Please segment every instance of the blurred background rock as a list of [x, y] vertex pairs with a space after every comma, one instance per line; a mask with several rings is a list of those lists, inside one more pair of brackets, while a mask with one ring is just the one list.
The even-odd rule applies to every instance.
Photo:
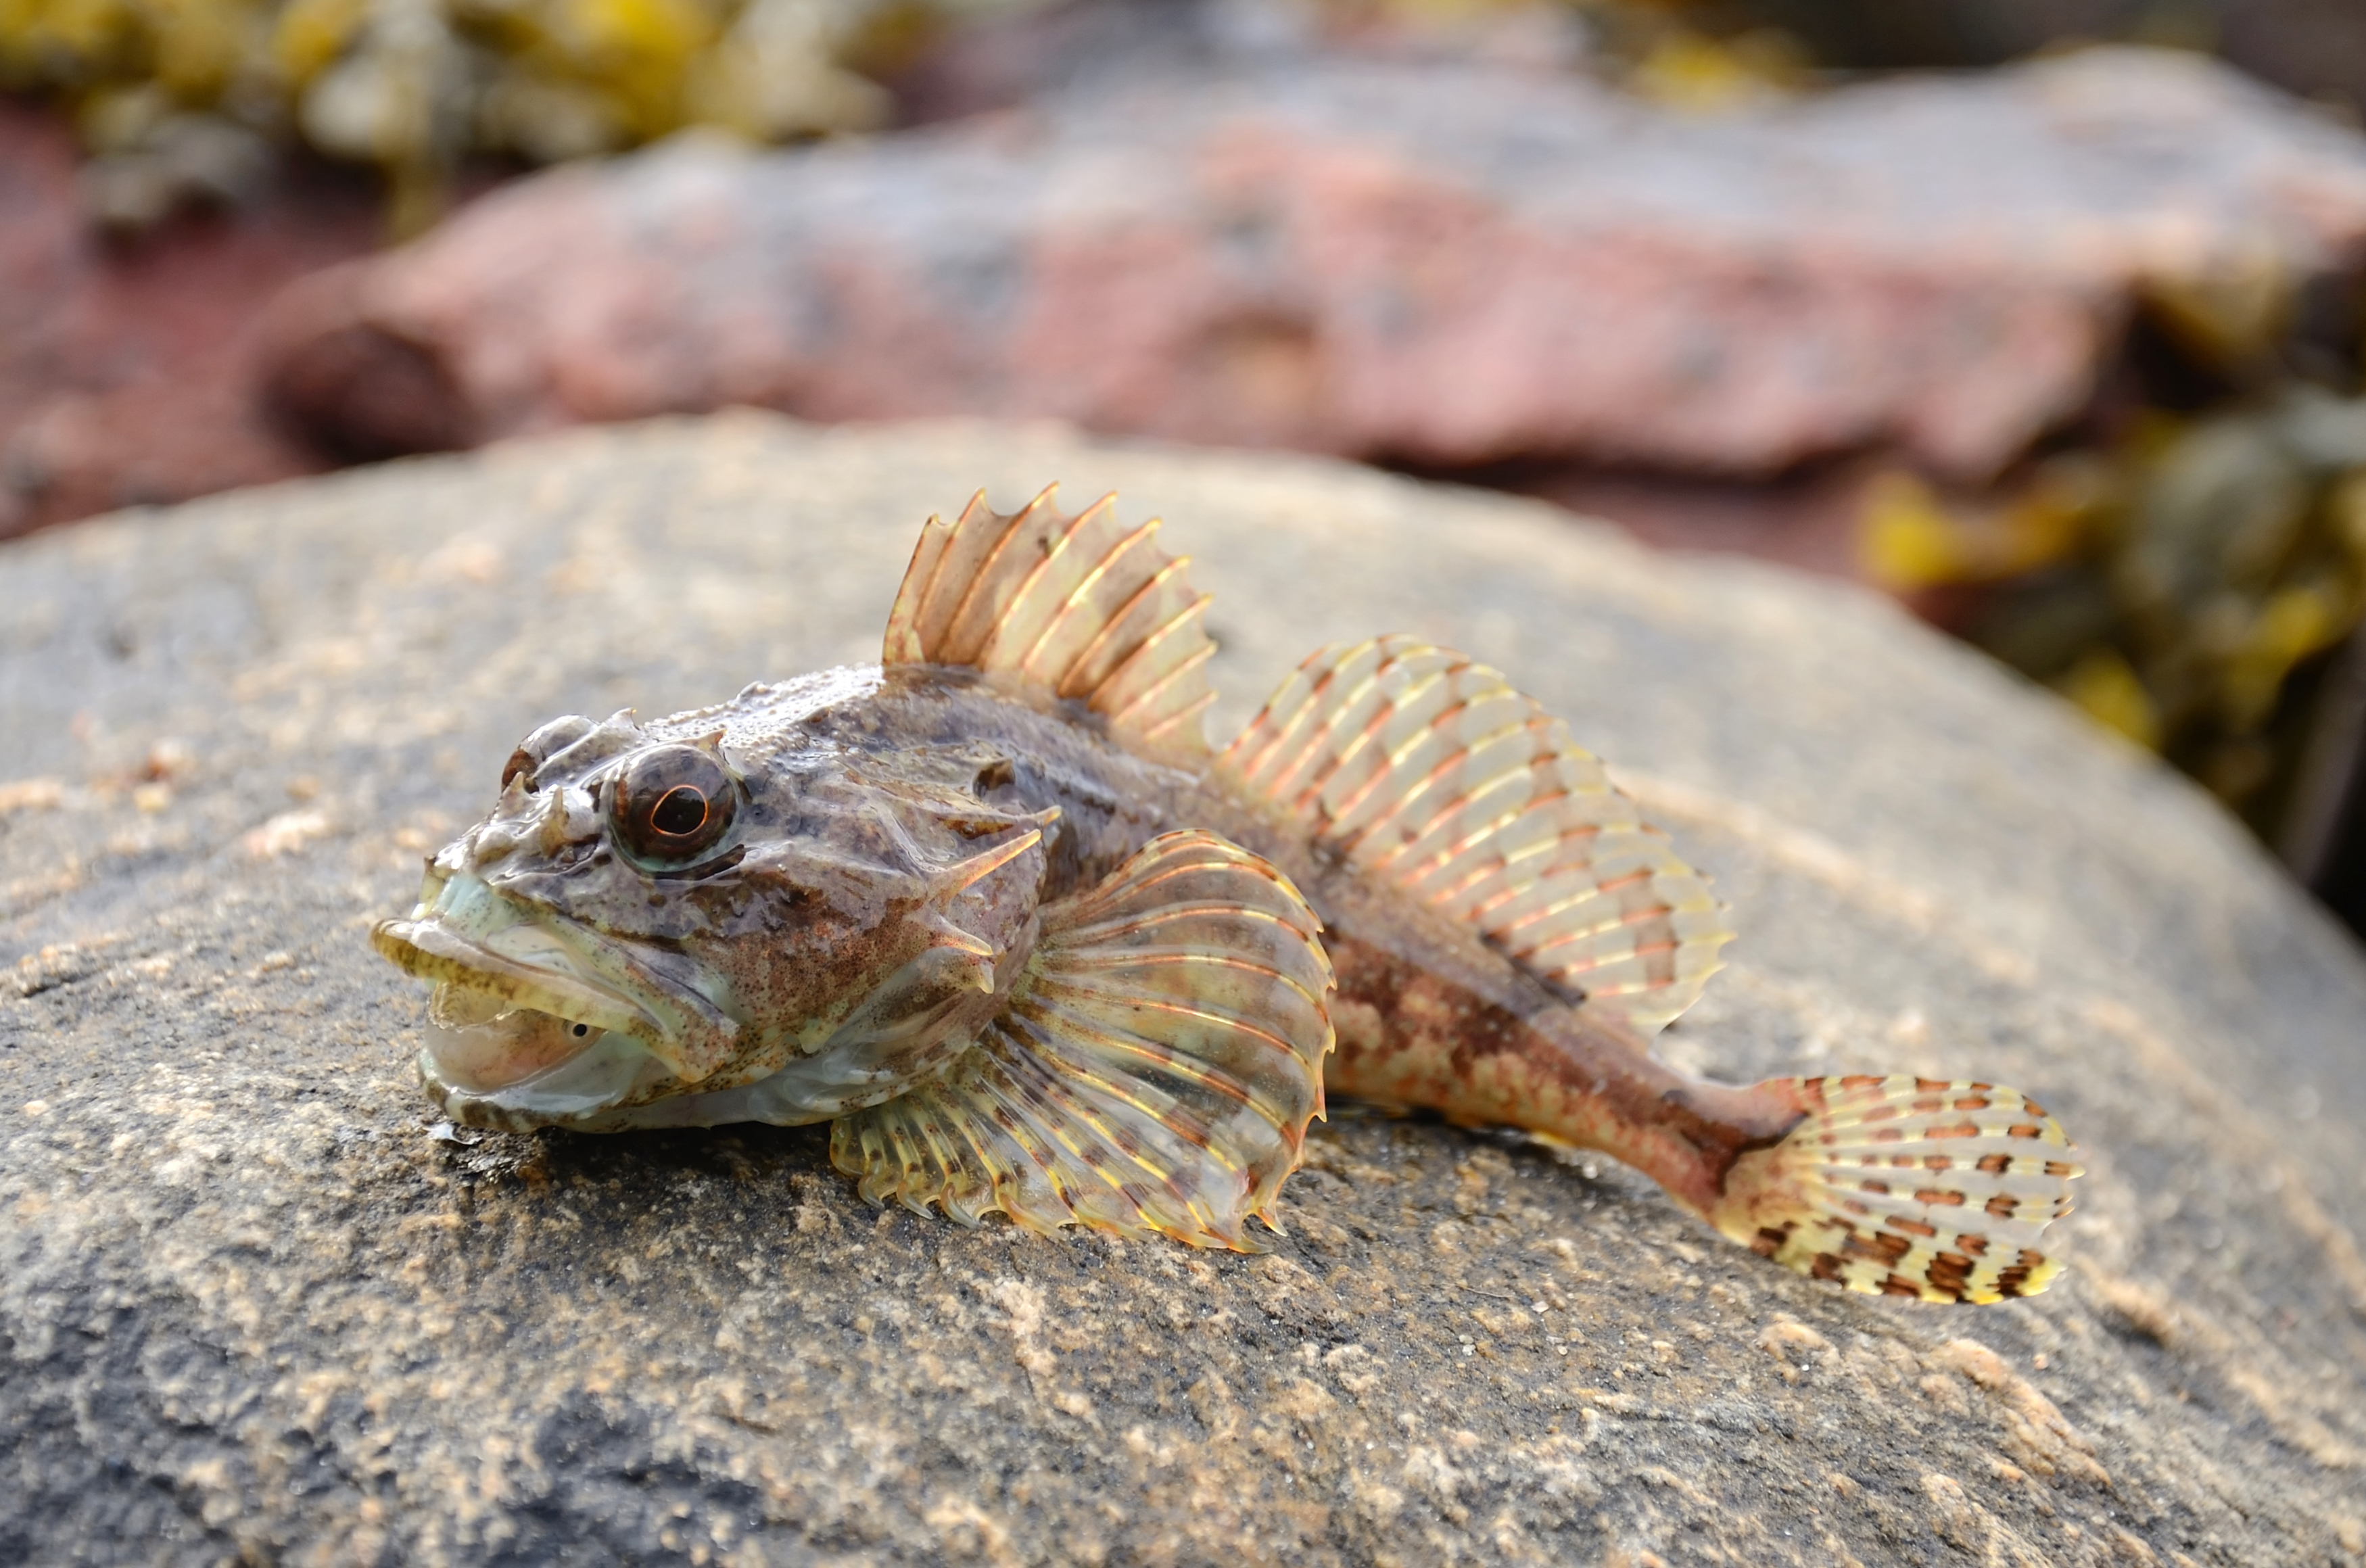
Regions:
[[1547, 496], [1673, 547], [1739, 550], [1880, 586], [2191, 773], [2355, 926], [2366, 927], [2366, 344], [2365, 7], [2347, 0], [0, 0], [0, 530], [567, 423], [755, 401], [824, 419], [1025, 412], [1188, 441], [1301, 446]]

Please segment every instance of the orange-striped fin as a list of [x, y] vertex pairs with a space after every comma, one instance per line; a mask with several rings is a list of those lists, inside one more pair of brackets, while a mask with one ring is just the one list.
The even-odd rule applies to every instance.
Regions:
[[1730, 938], [1705, 879], [1687, 866], [1564, 728], [1492, 669], [1407, 637], [1327, 646], [1305, 661], [1222, 756], [1252, 792], [1273, 799], [1359, 866], [1479, 930], [1490, 943], [1589, 1009], [1615, 1012], [1649, 1034], [1695, 1001]]
[[1215, 650], [1201, 624], [1208, 599], [1189, 587], [1187, 558], [1170, 558], [1155, 546], [1156, 519], [1132, 527], [1117, 521], [1110, 495], [1070, 517], [1058, 511], [1054, 484], [1013, 515], [995, 513], [980, 491], [952, 525], [932, 515], [925, 525], [897, 596], [885, 634], [883, 662], [960, 665], [1016, 677], [1104, 716], [1116, 732], [1157, 750], [1204, 755], [1200, 714], [1214, 698], [1203, 667]]
[[1743, 1154], [1728, 1175], [1723, 1200], [1707, 1217], [1721, 1232], [1796, 1270], [1861, 1292], [1977, 1303], [2037, 1294], [2057, 1276], [2063, 1265], [2038, 1247], [2045, 1226], [2071, 1210], [2067, 1182], [2082, 1173], [2062, 1128], [2035, 1103], [2011, 1089], [1896, 1075], [1774, 1080], [1809, 1114], [1779, 1145]]
[[1323, 1111], [1322, 1062], [1333, 1041], [1326, 998], [1334, 981], [1316, 918], [1280, 871], [1216, 835], [1186, 830], [1159, 837], [1089, 892], [1043, 907], [1038, 944], [1004, 1011], [946, 1074], [896, 1099], [835, 1122], [831, 1157], [875, 1203], [893, 1198], [921, 1213], [933, 1201], [965, 1224], [996, 1209], [1032, 1230], [1078, 1224], [1136, 1237], [1154, 1232], [1200, 1246], [1263, 1251], [1245, 1224], [1254, 1214], [1272, 1224], [1277, 1190], [1300, 1160], [1307, 1122]]

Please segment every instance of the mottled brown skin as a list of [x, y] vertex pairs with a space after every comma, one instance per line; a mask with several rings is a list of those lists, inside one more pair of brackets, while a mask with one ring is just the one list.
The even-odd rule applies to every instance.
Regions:
[[[1225, 763], [1198, 750], [1142, 756], [1079, 705], [967, 669], [909, 665], [824, 671], [664, 720], [558, 721], [511, 759], [501, 809], [437, 860], [608, 945], [613, 965], [651, 977], [694, 1015], [670, 1050], [688, 1066], [632, 1093], [640, 1105], [752, 1083], [797, 1062], [796, 1031], [837, 1017], [949, 931], [991, 953], [991, 986], [962, 990], [957, 959], [947, 981], [894, 990], [899, 1008], [940, 1019], [927, 1050], [855, 1088], [843, 1104], [876, 1103], [950, 1059], [1007, 995], [1032, 940], [1034, 908], [1097, 884], [1158, 834], [1185, 828], [1218, 832], [1284, 871], [1322, 919], [1336, 973], [1336, 1047], [1324, 1076], [1331, 1092], [1436, 1110], [1459, 1122], [1508, 1124], [1605, 1152], [1651, 1175], [1696, 1213], [1711, 1210], [1738, 1156], [1780, 1140], [1804, 1111], [1778, 1085], [1740, 1089], [1689, 1080], [1656, 1061], [1621, 1018], [1572, 1004], [1478, 937], [1350, 865], [1313, 835], [1234, 782]], [[729, 771], [738, 814], [729, 832], [697, 863], [655, 868], [631, 852], [625, 784], [684, 745], [703, 748]], [[1021, 838], [1035, 822], [1042, 839], [952, 895], [945, 869]], [[809, 1102], [816, 1117], [837, 1113], [826, 1091]]]
[[[1010, 804], [1059, 807], [1080, 831], [1053, 854], [1076, 885], [1106, 872], [1157, 833], [1178, 828], [1207, 828], [1256, 852], [1287, 873], [1323, 919], [1338, 984], [1332, 1009], [1337, 1041], [1324, 1075], [1329, 1093], [1435, 1110], [1461, 1123], [1517, 1125], [1567, 1144], [1597, 1149], [1651, 1176], [1695, 1213], [1707, 1213], [1739, 1155], [1779, 1142], [1807, 1113], [1780, 1083], [1741, 1089], [1691, 1079], [1659, 1062], [1623, 1020], [1571, 1005], [1475, 934], [1357, 871], [1292, 822], [1233, 785], [1222, 761], [1184, 758], [1147, 769], [1079, 706], [1012, 696], [985, 687], [983, 703], [950, 702], [943, 711], [985, 744], [1007, 747], [1013, 757]], [[1132, 808], [1111, 812], [1103, 803], [1121, 795]]]
[[1777, 1144], [1806, 1114], [1774, 1086], [1736, 1088], [1691, 1080], [1656, 1060], [1619, 1025], [1561, 1006], [1523, 1018], [1407, 964], [1383, 948], [1343, 934], [1325, 940], [1340, 978], [1333, 1016], [1338, 1041], [1324, 1075], [1333, 1092], [1388, 1102], [1435, 1107], [1459, 1122], [1524, 1126], [1564, 1143], [1601, 1150], [1652, 1177], [1689, 1208], [1705, 1216], [1722, 1195], [1725, 1176], [1741, 1154]]
[[1324, 1075], [1330, 1092], [1393, 1104], [1431, 1108], [1461, 1123], [1518, 1126], [1566, 1144], [1600, 1150], [1652, 1177], [1695, 1213], [1707, 1213], [1739, 1155], [1779, 1142], [1806, 1114], [1780, 1083], [1739, 1089], [1688, 1078], [1651, 1056], [1647, 1044], [1619, 1018], [1572, 1006], [1472, 932], [1356, 872], [1294, 827], [1230, 790], [1222, 762], [1210, 769], [1191, 803], [1214, 826], [1289, 872], [1323, 919], [1338, 984], [1332, 1010], [1337, 1041]]

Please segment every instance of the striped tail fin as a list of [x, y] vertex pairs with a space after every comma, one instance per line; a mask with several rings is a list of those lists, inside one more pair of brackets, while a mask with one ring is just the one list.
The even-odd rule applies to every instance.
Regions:
[[2063, 1265], [2037, 1247], [2047, 1224], [2071, 1210], [2067, 1183], [2081, 1173], [2064, 1131], [2041, 1107], [2012, 1089], [1899, 1076], [1776, 1079], [1760, 1088], [1788, 1093], [1808, 1116], [1781, 1144], [1742, 1154], [1728, 1174], [1723, 1199], [1707, 1216], [1721, 1233], [1799, 1272], [1863, 1292], [1939, 1301], [1986, 1303], [2039, 1293], [2058, 1275]]

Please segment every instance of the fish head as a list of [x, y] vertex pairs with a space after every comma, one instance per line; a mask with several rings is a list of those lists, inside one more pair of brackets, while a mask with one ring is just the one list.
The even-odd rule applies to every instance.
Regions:
[[821, 1121], [892, 1097], [951, 1063], [998, 1007], [1031, 951], [1053, 810], [1032, 814], [986, 799], [998, 775], [963, 748], [896, 747], [844, 716], [877, 685], [877, 672], [837, 671], [715, 708], [643, 725], [628, 712], [598, 723], [571, 716], [540, 727], [508, 759], [494, 810], [430, 860], [417, 907], [372, 932], [381, 954], [434, 987], [420, 1070], [429, 1095], [452, 1120], [479, 1126], [582, 1128]]

